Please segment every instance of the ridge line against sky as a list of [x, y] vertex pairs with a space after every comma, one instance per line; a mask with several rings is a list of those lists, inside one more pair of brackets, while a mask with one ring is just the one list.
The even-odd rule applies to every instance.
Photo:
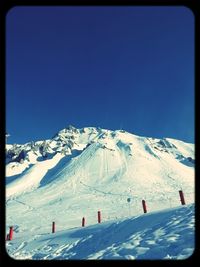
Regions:
[[15, 7], [8, 12], [6, 19], [6, 131], [11, 135], [7, 143], [24, 143], [34, 140], [48, 139], [67, 125], [71, 124], [78, 128], [87, 127], [99, 127], [112, 130], [123, 129], [136, 135], [162, 138], [167, 137], [194, 143], [194, 16], [191, 10], [185, 7], [103, 7], [38, 7]]

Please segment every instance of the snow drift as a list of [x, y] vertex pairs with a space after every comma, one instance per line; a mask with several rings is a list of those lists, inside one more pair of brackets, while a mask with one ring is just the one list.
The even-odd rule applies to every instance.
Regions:
[[7, 250], [9, 254], [16, 259], [31, 259], [35, 260], [42, 259], [54, 259], [58, 260], [79, 259], [133, 259], [185, 259], [192, 255], [194, 248], [194, 205], [189, 205], [183, 207], [170, 209], [143, 215], [123, 220], [118, 220], [81, 228], [76, 228], [59, 231], [53, 234], [49, 233], [38, 234], [34, 233], [27, 237], [23, 234], [17, 234], [14, 240], [7, 244]]

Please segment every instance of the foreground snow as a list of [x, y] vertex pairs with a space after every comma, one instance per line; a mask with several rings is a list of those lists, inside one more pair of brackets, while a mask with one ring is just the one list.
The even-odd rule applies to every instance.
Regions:
[[7, 251], [10, 256], [16, 259], [31, 259], [35, 260], [42, 259], [57, 259], [61, 260], [74, 259], [153, 259], [184, 259], [189, 257], [194, 252], [194, 204], [145, 214], [139, 216], [123, 220], [110, 221], [86, 227], [61, 230], [55, 233], [41, 233], [33, 232], [29, 234], [25, 233], [14, 233], [14, 240], [6, 242]]

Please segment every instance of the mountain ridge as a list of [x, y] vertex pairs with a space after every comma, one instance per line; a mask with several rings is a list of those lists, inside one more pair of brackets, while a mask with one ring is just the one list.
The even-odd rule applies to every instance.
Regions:
[[[18, 198], [31, 197], [37, 198], [37, 194], [41, 194], [49, 192], [52, 192], [52, 196], [48, 193], [49, 197], [57, 201], [58, 196], [53, 197], [54, 193], [53, 190], [62, 192], [61, 197], [68, 193], [76, 198], [78, 194], [82, 194], [83, 198], [91, 194], [91, 197], [97, 193], [99, 198], [106, 196], [104, 200], [111, 198], [111, 196], [116, 196], [116, 201], [122, 202], [122, 196], [131, 197], [136, 202], [143, 198], [150, 199], [153, 203], [151, 209], [162, 205], [155, 204], [156, 200], [162, 202], [168, 195], [168, 199], [175, 198], [179, 190], [183, 189], [190, 204], [194, 201], [194, 145], [177, 140], [168, 138], [160, 139], [136, 136], [123, 130], [114, 131], [92, 127], [87, 127], [80, 129], [71, 126], [60, 131], [51, 139], [17, 146], [7, 145], [6, 186], [6, 193], [7, 201]], [[172, 205], [178, 205], [179, 201], [176, 197], [176, 202]]]

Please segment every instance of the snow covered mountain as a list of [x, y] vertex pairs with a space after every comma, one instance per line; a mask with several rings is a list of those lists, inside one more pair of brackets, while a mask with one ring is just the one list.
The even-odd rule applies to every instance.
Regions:
[[148, 212], [163, 209], [180, 206], [179, 189], [184, 192], [186, 204], [194, 203], [194, 145], [170, 138], [158, 139], [137, 136], [122, 130], [112, 131], [99, 128], [89, 127], [80, 129], [70, 126], [58, 132], [52, 139], [27, 143], [23, 145], [6, 144], [6, 229], [13, 224], [16, 235], [22, 233], [33, 233], [41, 234], [49, 231], [52, 221], [56, 221], [57, 228], [61, 230], [80, 226], [82, 217], [86, 218], [87, 226], [97, 223], [97, 211], [101, 209], [103, 221], [139, 215], [143, 214], [141, 201], [145, 199]]

